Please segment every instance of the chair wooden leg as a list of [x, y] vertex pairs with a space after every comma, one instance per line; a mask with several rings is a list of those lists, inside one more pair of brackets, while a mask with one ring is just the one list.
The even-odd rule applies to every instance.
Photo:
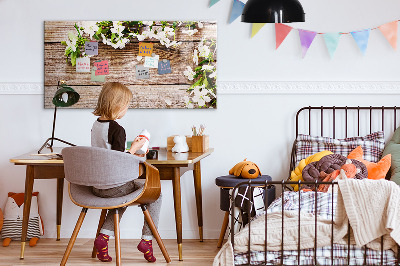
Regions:
[[82, 210], [77, 222], [74, 230], [71, 237], [65, 252], [61, 262], [60, 265], [63, 266], [65, 265], [71, 252], [73, 246], [78, 234], [84, 219], [87, 212], [87, 208], [82, 208]]
[[145, 219], [151, 230], [153, 235], [155, 238], [164, 257], [167, 263], [170, 263], [171, 261], [171, 260], [167, 251], [164, 245], [156, 227], [152, 219], [150, 214], [145, 205], [140, 205], [144, 214]]
[[[95, 240], [97, 238], [103, 225], [105, 221], [105, 218], [107, 213], [107, 209], [102, 209], [102, 211], [100, 217], [97, 231], [96, 236]], [[93, 244], [92, 257], [92, 258], [96, 258], [97, 252], [97, 251], [94, 245]]]
[[116, 265], [119, 266], [121, 265], [121, 254], [120, 239], [120, 235], [119, 218], [119, 214], [118, 209], [115, 209], [114, 220], [114, 225], [115, 243], [116, 261]]
[[224, 238], [228, 224], [229, 220], [229, 211], [226, 211], [225, 214], [223, 222], [221, 229], [219, 240], [217, 246], [219, 248], [221, 248], [223, 240], [224, 240]]

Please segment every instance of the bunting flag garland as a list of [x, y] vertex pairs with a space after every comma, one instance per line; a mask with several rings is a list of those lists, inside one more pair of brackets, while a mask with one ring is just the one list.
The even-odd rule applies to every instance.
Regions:
[[299, 32], [300, 40], [302, 48], [302, 58], [304, 58], [307, 52], [315, 37], [317, 33], [318, 32], [309, 31], [300, 29], [298, 30]]
[[398, 21], [392, 21], [394, 22], [387, 23], [378, 27], [379, 29], [383, 34], [395, 51], [397, 48], [397, 39], [398, 25]]
[[[362, 54], [365, 55], [367, 49], [371, 30], [380, 30], [395, 51], [397, 48], [398, 20], [397, 20], [379, 26], [358, 31], [327, 33], [317, 32], [295, 28], [281, 23], [275, 23], [276, 45], [277, 50], [292, 30], [298, 30], [302, 49], [302, 57], [304, 58], [308, 50], [316, 36], [318, 34], [323, 36], [328, 52], [331, 58], [333, 58], [339, 43], [341, 35], [346, 34], [351, 34]], [[243, 11], [245, 4], [242, 0], [230, 0], [233, 1], [231, 11], [228, 22], [230, 24], [238, 18]], [[255, 36], [266, 23], [252, 23], [252, 28], [251, 39]], [[209, 7], [211, 7], [221, 0], [210, 0]]]
[[244, 3], [238, 0], [233, 0], [232, 10], [231, 11], [231, 15], [229, 21], [229, 23], [231, 23], [239, 17], [242, 13], [243, 9], [245, 5]]
[[293, 28], [284, 24], [279, 23], [275, 23], [276, 41], [276, 49], [278, 49], [278, 48], [290, 32], [292, 29]]
[[210, 0], [209, 7], [211, 7], [215, 4], [221, 0]]
[[251, 38], [253, 38], [266, 23], [253, 23], [252, 26], [252, 31]]
[[366, 29], [364, 30], [351, 32], [351, 33], [359, 48], [363, 55], [365, 55], [366, 49], [367, 49], [370, 32], [370, 29]]
[[325, 33], [323, 35], [325, 42], [326, 45], [331, 58], [333, 58], [334, 53], [336, 50], [339, 42], [340, 36], [343, 34], [339, 33]]

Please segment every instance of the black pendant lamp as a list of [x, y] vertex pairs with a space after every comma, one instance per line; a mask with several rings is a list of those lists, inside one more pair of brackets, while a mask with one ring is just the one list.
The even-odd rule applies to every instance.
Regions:
[[243, 9], [241, 21], [249, 23], [282, 23], [301, 22], [305, 22], [305, 14], [303, 8], [301, 4], [298, 0], [248, 0]]

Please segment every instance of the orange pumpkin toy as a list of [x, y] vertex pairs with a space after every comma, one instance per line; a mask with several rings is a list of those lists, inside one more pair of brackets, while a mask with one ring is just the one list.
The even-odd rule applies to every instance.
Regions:
[[234, 175], [238, 177], [240, 176], [244, 178], [252, 179], [256, 178], [261, 175], [261, 173], [258, 166], [254, 163], [250, 161], [247, 161], [247, 157], [244, 161], [237, 163], [229, 172], [230, 175]]

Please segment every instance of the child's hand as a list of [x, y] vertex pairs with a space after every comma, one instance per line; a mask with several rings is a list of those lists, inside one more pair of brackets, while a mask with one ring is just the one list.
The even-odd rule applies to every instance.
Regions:
[[131, 154], [135, 154], [136, 152], [137, 151], [144, 145], [147, 140], [144, 138], [142, 138], [136, 137], [134, 141], [132, 142], [131, 147], [129, 150], [129, 151]]
[[148, 148], [145, 154], [135, 154], [137, 153], [133, 154], [139, 157], [145, 157], [149, 151], [149, 150]]

